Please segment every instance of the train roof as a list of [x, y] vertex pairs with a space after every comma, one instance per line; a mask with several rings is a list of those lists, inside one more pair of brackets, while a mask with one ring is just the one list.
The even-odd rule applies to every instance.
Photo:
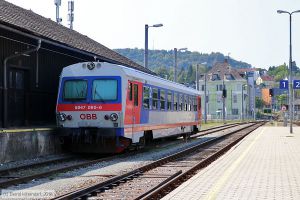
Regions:
[[[135, 69], [120, 65], [103, 62], [94, 62], [95, 66], [99, 65], [100, 64], [102, 69], [101, 73], [103, 70], [102, 66], [108, 69], [105, 71], [117, 73], [118, 72], [122, 72], [126, 74], [127, 76], [151, 85], [156, 84], [162, 85], [167, 87], [170, 88], [182, 90], [182, 91], [199, 95], [201, 93], [200, 92], [192, 88], [190, 88], [182, 84], [178, 83], [168, 80], [162, 78], [158, 76], [149, 74]], [[91, 62], [86, 62], [82, 63], [79, 63], [68, 66], [63, 69], [62, 76], [94, 76], [98, 75], [95, 71], [91, 70], [83, 69], [82, 65], [86, 65], [90, 63]]]

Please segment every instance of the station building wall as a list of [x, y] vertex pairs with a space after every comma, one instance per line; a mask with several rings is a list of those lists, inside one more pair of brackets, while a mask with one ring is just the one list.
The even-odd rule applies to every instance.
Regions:
[[[41, 48], [36, 52], [31, 53], [28, 55], [24, 55], [11, 59], [7, 63], [8, 103], [8, 126], [11, 127], [36, 126], [44, 126], [55, 125], [55, 107], [59, 78], [62, 68], [71, 64], [93, 59], [73, 51], [64, 49], [50, 44], [42, 43]], [[4, 30], [0, 29], [0, 103], [0, 127], [3, 127], [3, 77], [4, 59], [7, 57], [24, 51], [36, 47], [38, 43], [36, 40], [17, 34]]]

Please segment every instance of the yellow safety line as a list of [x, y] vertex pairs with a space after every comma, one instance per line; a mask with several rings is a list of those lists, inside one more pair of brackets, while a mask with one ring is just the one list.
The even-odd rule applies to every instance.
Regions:
[[249, 152], [252, 147], [262, 134], [265, 130], [265, 128], [263, 128], [263, 129], [255, 138], [243, 153], [241, 154], [239, 158], [235, 160], [235, 162], [231, 164], [223, 174], [223, 176], [221, 176], [213, 186], [209, 193], [206, 197], [205, 199], [210, 200], [215, 200], [217, 196], [221, 189], [224, 185], [231, 175], [236, 169]]
[[8, 129], [4, 130], [0, 130], [0, 133], [16, 133], [23, 132], [38, 131], [45, 131], [54, 130], [54, 128], [34, 128], [32, 129], [16, 129], [10, 130]]

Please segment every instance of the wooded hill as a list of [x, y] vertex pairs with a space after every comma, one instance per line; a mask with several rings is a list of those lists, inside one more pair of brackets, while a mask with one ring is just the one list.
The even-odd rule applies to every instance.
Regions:
[[[209, 54], [205, 53], [193, 52], [189, 51], [179, 52], [179, 50], [177, 54], [178, 72], [178, 81], [182, 83], [194, 83], [195, 79], [196, 64], [200, 64], [200, 73], [210, 69], [215, 63], [219, 62], [223, 62], [228, 57], [218, 52], [217, 53], [213, 52]], [[173, 76], [174, 60], [174, 50], [149, 50], [149, 60], [148, 64], [150, 69], [158, 74], [159, 76], [173, 80], [174, 74]], [[140, 64], [140, 65], [144, 65], [144, 49], [139, 49], [137, 48], [133, 49], [128, 48], [124, 49], [114, 49], [115, 51]], [[237, 61], [229, 57], [229, 64], [234, 68], [250, 68], [253, 67], [249, 64], [241, 61]]]

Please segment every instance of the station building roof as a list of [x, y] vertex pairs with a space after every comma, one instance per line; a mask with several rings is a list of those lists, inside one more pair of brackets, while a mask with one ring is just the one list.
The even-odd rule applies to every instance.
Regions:
[[3, 0], [0, 0], [0, 24], [28, 33], [32, 35], [58, 43], [71, 48], [79, 50], [84, 53], [84, 52], [89, 53], [94, 55], [101, 60], [117, 64], [123, 65], [152, 74], [155, 74], [151, 70], [147, 69], [131, 60], [110, 49], [86, 36], [74, 30], [68, 28], [49, 19], [37, 14], [30, 10], [27, 10]]

